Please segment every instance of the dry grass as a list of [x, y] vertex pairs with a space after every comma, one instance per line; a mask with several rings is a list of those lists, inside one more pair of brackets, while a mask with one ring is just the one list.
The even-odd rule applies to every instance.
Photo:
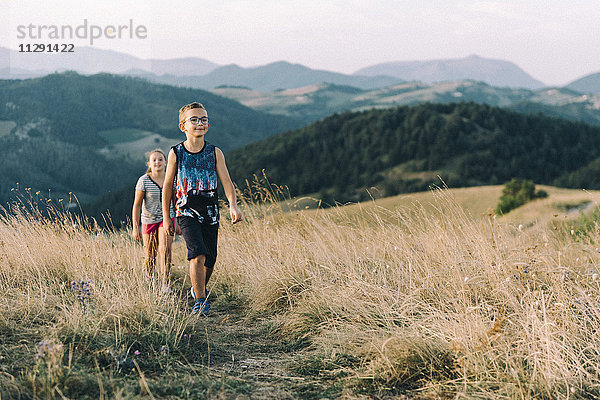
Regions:
[[498, 224], [496, 218], [474, 219], [445, 191], [438, 191], [426, 208], [417, 203], [391, 211], [378, 207], [356, 207], [350, 212], [342, 208], [280, 215], [266, 214], [243, 225], [223, 229], [222, 256], [223, 267], [221, 279], [231, 280], [231, 286], [240, 288], [255, 312], [277, 315], [282, 334], [308, 337], [317, 349], [329, 354], [351, 354], [364, 360], [354, 375], [377, 387], [416, 388], [423, 391], [462, 393], [469, 396], [491, 398], [553, 398], [585, 393], [591, 396], [600, 395], [597, 362], [599, 351], [600, 283], [597, 278], [600, 255], [596, 248], [600, 233], [596, 229], [583, 239], [565, 235], [565, 229], [554, 230], [544, 223], [522, 231], [508, 224]]
[[[313, 352], [329, 362], [327, 370], [337, 370], [346, 387], [344, 393], [396, 394], [404, 391], [418, 396], [516, 399], [529, 398], [597, 398], [600, 394], [600, 379], [597, 366], [600, 354], [600, 283], [598, 276], [600, 230], [596, 228], [580, 236], [539, 223], [521, 231], [512, 224], [500, 224], [494, 217], [472, 218], [448, 191], [436, 191], [427, 207], [415, 203], [390, 210], [376, 205], [348, 210], [341, 208], [308, 212], [279, 212], [276, 205], [245, 204], [245, 223], [232, 225], [222, 221], [218, 264], [213, 285], [225, 287], [246, 302], [249, 315], [269, 317], [283, 338], [308, 341]], [[0, 331], [16, 337], [43, 339], [62, 344], [62, 365], [42, 354], [43, 363], [30, 359], [10, 371], [25, 371], [38, 394], [60, 389], [58, 367], [67, 376], [73, 358], [101, 363], [106, 353], [123, 356], [135, 349], [183, 348], [183, 335], [205, 332], [204, 322], [189, 317], [186, 299], [149, 291], [141, 270], [141, 248], [120, 232], [106, 233], [58, 212], [45, 219], [39, 213], [22, 211], [5, 217], [0, 224]], [[89, 281], [92, 289], [85, 308], [72, 290], [71, 281]], [[175, 248], [175, 261], [184, 259], [181, 242]], [[176, 271], [176, 283], [185, 287], [185, 273]], [[0, 386], [13, 382], [0, 374]], [[264, 191], [271, 200], [277, 200], [271, 191]], [[158, 368], [148, 361], [146, 368]]]

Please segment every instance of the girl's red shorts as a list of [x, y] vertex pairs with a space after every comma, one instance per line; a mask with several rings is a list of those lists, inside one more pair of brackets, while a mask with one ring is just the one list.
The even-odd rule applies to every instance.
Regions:
[[[163, 221], [160, 222], [152, 224], [142, 224], [142, 233], [145, 234], [150, 234], [157, 230], [158, 230], [158, 228], [163, 226]], [[171, 217], [171, 220], [173, 224], [175, 223], [175, 219]]]

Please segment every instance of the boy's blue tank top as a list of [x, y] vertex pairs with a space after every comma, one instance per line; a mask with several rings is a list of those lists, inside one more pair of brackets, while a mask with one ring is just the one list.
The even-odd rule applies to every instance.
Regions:
[[196, 153], [189, 152], [182, 142], [172, 148], [176, 156], [177, 163], [176, 186], [176, 216], [185, 216], [196, 218], [200, 223], [213, 225], [219, 223], [219, 216], [217, 186], [216, 155], [214, 146], [206, 141], [202, 150]]

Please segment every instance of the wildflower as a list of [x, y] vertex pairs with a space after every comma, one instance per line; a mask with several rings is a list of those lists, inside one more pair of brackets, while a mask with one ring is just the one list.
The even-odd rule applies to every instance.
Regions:
[[394, 250], [398, 250], [398, 247], [396, 246], [394, 246]]
[[570, 234], [573, 235], [575, 234], [575, 231], [572, 229], [571, 228]]
[[464, 280], [464, 282], [468, 282], [469, 278], [470, 277], [465, 277]]
[[522, 232], [523, 228], [523, 225], [521, 224], [519, 224], [518, 228], [519, 232]]
[[598, 273], [594, 273], [593, 275], [592, 273], [592, 280], [596, 281], [597, 279], [598, 281], [598, 275], [599, 277]]
[[78, 281], [71, 281], [71, 289], [74, 293], [80, 302], [82, 306], [84, 311], [85, 311], [91, 297], [91, 292], [90, 281], [86, 280], [82, 280]]
[[135, 350], [134, 353], [134, 355], [138, 356], [142, 353], [138, 350]]
[[42, 341], [37, 344], [38, 351], [35, 357], [37, 359], [48, 357], [54, 357], [58, 355], [62, 350], [63, 346], [61, 343], [57, 343], [51, 340], [46, 339]]
[[168, 355], [169, 351], [169, 349], [167, 345], [162, 345], [160, 349], [160, 353], [163, 355]]

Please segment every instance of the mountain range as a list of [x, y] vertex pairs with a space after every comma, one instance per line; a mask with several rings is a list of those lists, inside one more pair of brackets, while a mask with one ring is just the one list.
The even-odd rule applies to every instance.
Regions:
[[475, 55], [458, 59], [398, 62], [378, 64], [366, 67], [352, 74], [345, 74], [322, 70], [316, 70], [297, 64], [281, 61], [259, 66], [246, 68], [236, 65], [219, 65], [201, 58], [193, 57], [165, 60], [157, 59], [143, 59], [119, 52], [88, 47], [77, 47], [73, 53], [22, 53], [0, 47], [0, 78], [8, 79], [38, 76], [57, 71], [73, 70], [83, 74], [90, 74], [102, 72], [141, 76], [156, 82], [174, 85], [208, 89], [223, 85], [242, 86], [261, 91], [271, 91], [279, 89], [287, 89], [322, 83], [345, 85], [366, 89], [388, 86], [406, 81], [419, 81], [425, 83], [471, 79], [502, 87], [518, 87], [537, 89], [546, 85], [528, 74], [516, 65], [507, 61], [484, 58]]
[[292, 88], [309, 85], [320, 82], [327, 82], [342, 85], [349, 85], [367, 89], [371, 89], [403, 82], [402, 79], [385, 76], [369, 76], [349, 75], [321, 70], [314, 70], [298, 64], [281, 61], [262, 66], [250, 68], [243, 68], [237, 65], [229, 65], [218, 68], [203, 76], [191, 76], [183, 77], [169, 74], [159, 75], [148, 73], [144, 74], [134, 71], [129, 74], [142, 76], [152, 81], [173, 85], [209, 89], [221, 86], [236, 86], [247, 87], [261, 91], [269, 91]]
[[205, 75], [220, 66], [207, 60], [192, 57], [163, 60], [164, 59], [143, 59], [116, 51], [99, 49], [94, 47], [83, 46], [75, 48], [75, 52], [55, 53], [21, 53], [0, 46], [0, 71], [5, 79], [11, 79], [11, 72], [18, 74], [27, 74], [31, 77], [45, 75], [50, 73], [71, 70], [83, 74], [94, 74], [103, 72], [118, 74], [123, 74], [129, 71], [141, 71], [150, 72], [158, 75], [171, 74], [180, 76], [199, 75]]
[[552, 116], [572, 120], [579, 120], [595, 125], [600, 125], [600, 95], [586, 95], [567, 88], [550, 88], [536, 90], [496, 87], [477, 81], [456, 81], [431, 84], [409, 82], [371, 90], [364, 90], [359, 88], [329, 84], [321, 84], [271, 92], [267, 93], [240, 87], [221, 87], [211, 90], [216, 94], [234, 99], [247, 106], [260, 111], [313, 121], [321, 119], [332, 114], [347, 111], [359, 111], [374, 108], [386, 108], [401, 105], [413, 105], [426, 102], [441, 103], [472, 102], [510, 108], [524, 113], [539, 112]]
[[355, 75], [373, 76], [384, 75], [400, 78], [406, 81], [419, 81], [425, 83], [465, 80], [472, 80], [486, 82], [492, 86], [537, 89], [547, 86], [545, 84], [533, 78], [516, 65], [507, 61], [483, 58], [476, 55], [472, 55], [466, 58], [423, 61], [392, 62], [378, 64], [358, 70]]

